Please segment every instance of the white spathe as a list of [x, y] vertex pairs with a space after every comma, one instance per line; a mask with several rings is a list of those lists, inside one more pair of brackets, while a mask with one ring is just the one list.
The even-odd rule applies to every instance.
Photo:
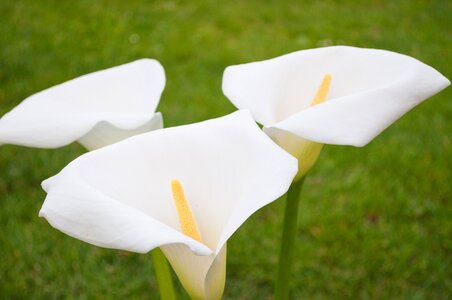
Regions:
[[90, 151], [116, 142], [131, 136], [163, 127], [161, 113], [154, 113], [165, 85], [165, 74], [162, 66], [158, 61], [151, 59], [141, 59], [133, 62], [88, 74], [71, 80], [42, 91], [29, 97], [0, 119], [0, 144], [12, 144], [42, 148], [57, 148], [78, 141]]
[[[115, 144], [88, 153], [73, 161], [57, 175], [43, 182], [43, 187], [47, 195], [40, 213], [54, 227], [73, 237], [98, 246], [144, 253], [156, 247], [161, 247], [190, 295], [195, 299], [220, 299], [223, 291], [225, 279], [226, 243], [229, 238], [246, 219], [258, 209], [275, 200], [286, 192], [297, 172], [297, 160], [279, 147], [259, 129], [248, 111], [239, 111], [228, 116], [199, 123], [155, 131], [135, 136]], [[182, 233], [176, 208], [172, 196], [171, 183], [173, 179], [179, 179], [198, 226], [202, 242], [197, 241]]]
[[[264, 125], [264, 131], [283, 147], [303, 161], [300, 146], [305, 147], [311, 141], [323, 144], [331, 144], [361, 146], [365, 145], [404, 114], [424, 100], [437, 93], [449, 85], [450, 81], [433, 68], [411, 57], [389, 51], [341, 46], [321, 48], [299, 51], [268, 60], [227, 67], [223, 79], [223, 92], [236, 107], [250, 109], [256, 120]], [[325, 74], [331, 74], [332, 80], [326, 101], [317, 105], [310, 104]], [[320, 153], [321, 146], [310, 146]], [[310, 151], [313, 158], [319, 154]], [[306, 168], [301, 165], [300, 169]]]

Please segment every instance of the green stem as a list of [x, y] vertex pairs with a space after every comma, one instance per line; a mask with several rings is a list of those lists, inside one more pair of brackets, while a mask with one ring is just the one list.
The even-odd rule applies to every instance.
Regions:
[[151, 251], [152, 258], [157, 280], [160, 293], [160, 298], [163, 300], [175, 300], [176, 298], [172, 279], [169, 266], [166, 258], [160, 248], [156, 248]]
[[287, 194], [282, 237], [279, 260], [278, 272], [275, 290], [275, 300], [289, 300], [290, 290], [291, 268], [293, 264], [292, 260], [293, 260], [294, 245], [297, 233], [298, 211], [301, 190], [305, 178], [301, 178], [298, 182], [294, 182], [290, 188]]

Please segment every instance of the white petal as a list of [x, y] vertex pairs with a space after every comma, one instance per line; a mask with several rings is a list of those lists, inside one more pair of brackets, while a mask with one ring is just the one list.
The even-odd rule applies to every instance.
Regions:
[[287, 131], [278, 129], [278, 128], [271, 127], [269, 128], [264, 128], [265, 133], [267, 133], [272, 139], [275, 142], [292, 155], [298, 159], [298, 173], [294, 181], [298, 180], [305, 176], [315, 164], [318, 158], [323, 147], [323, 144], [304, 139], [297, 136]]
[[[91, 151], [117, 142], [129, 137], [139, 134], [163, 128], [163, 120], [160, 112], [154, 114], [150, 120], [143, 125], [139, 127], [133, 127], [130, 129], [122, 129], [117, 127], [111, 123], [104, 121], [100, 122], [91, 130], [84, 136], [78, 139], [78, 142], [84, 146], [87, 149]], [[143, 120], [149, 118], [148, 116], [143, 116]]]
[[[149, 124], [153, 123], [154, 113], [165, 84], [165, 76], [163, 68], [156, 60], [148, 59], [142, 59], [130, 63], [85, 75], [45, 90], [29, 97], [0, 119], [0, 144], [13, 144], [44, 148], [54, 148], [66, 145], [81, 138], [90, 147], [104, 146], [105, 142], [115, 141], [150, 128]], [[101, 144], [93, 143], [91, 135], [96, 136], [99, 131], [108, 136]]]
[[213, 252], [207, 247], [143, 212], [107, 194], [86, 182], [76, 170], [68, 170], [43, 182], [43, 188], [48, 194], [40, 211], [39, 215], [45, 218], [52, 226], [73, 237], [97, 246], [143, 253], [148, 252], [156, 247], [167, 244], [182, 243], [186, 245], [199, 255], [209, 255]]
[[168, 245], [161, 247], [171, 264], [182, 284], [192, 299], [208, 299], [210, 300], [221, 299], [224, 289], [226, 277], [226, 243], [217, 255], [213, 254], [206, 256], [197, 256], [184, 245]]
[[[362, 146], [367, 143], [401, 116], [419, 103], [443, 89], [451, 83], [447, 79], [434, 69], [413, 58], [392, 52], [380, 50], [338, 46], [301, 51], [261, 62], [229, 67], [225, 71], [223, 86], [224, 92], [238, 108], [250, 108], [257, 120], [269, 128], [273, 127], [290, 132], [300, 137], [322, 143]], [[327, 102], [310, 108], [309, 105], [325, 73], [332, 75], [332, 82]]]
[[[297, 161], [271, 141], [256, 125], [248, 112], [241, 111], [225, 117], [190, 125], [158, 130], [136, 136], [81, 156], [69, 165], [59, 174], [43, 184], [48, 194], [41, 213], [52, 225], [66, 233], [93, 244], [135, 251], [136, 247], [141, 252], [161, 243], [161, 229], [145, 228], [147, 239], [138, 234], [144, 245], [135, 246], [138, 242], [133, 232], [144, 226], [160, 223], [176, 231], [180, 230], [178, 215], [171, 194], [171, 180], [176, 177], [181, 182], [199, 228], [203, 243], [217, 254], [231, 234], [256, 210], [281, 196], [288, 188], [297, 170]], [[195, 240], [181, 239], [179, 235], [165, 233], [165, 244], [182, 243], [196, 250], [198, 254], [206, 253]], [[128, 211], [125, 217], [122, 212], [126, 207]], [[135, 217], [134, 211], [143, 218]], [[145, 216], [148, 223], [141, 221]], [[95, 215], [100, 209], [100, 217]]]

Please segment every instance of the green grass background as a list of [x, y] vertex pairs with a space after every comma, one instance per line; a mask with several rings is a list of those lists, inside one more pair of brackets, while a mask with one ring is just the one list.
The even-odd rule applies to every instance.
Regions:
[[[164, 115], [166, 126], [185, 124], [224, 115], [235, 109], [221, 93], [222, 72], [228, 65], [270, 58], [296, 50], [339, 44], [388, 49], [416, 57], [452, 78], [451, 54], [452, 44], [452, 2], [448, 1], [167, 1], [3, 1], [0, 6], [0, 115], [6, 113], [26, 97], [48, 87], [83, 74], [145, 57], [157, 58], [166, 70], [167, 84], [158, 109]], [[364, 148], [326, 146], [315, 168], [306, 181], [303, 195], [293, 277], [293, 299], [452, 299], [452, 189], [451, 185], [452, 153], [452, 93], [450, 88], [416, 108]], [[131, 254], [91, 246], [52, 229], [37, 213], [45, 196], [39, 185], [42, 180], [53, 175], [85, 151], [77, 143], [60, 149], [47, 150], [8, 146], [0, 146], [0, 299], [159, 299], [150, 255]], [[254, 215], [230, 240], [225, 299], [271, 299], [278, 252], [281, 223], [284, 201], [277, 201]]]

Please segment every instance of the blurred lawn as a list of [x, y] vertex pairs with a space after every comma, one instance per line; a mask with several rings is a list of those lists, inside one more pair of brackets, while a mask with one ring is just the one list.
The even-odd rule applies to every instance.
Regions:
[[[447, 77], [452, 78], [451, 54], [452, 44], [452, 2], [446, 1], [260, 1], [171, 1], [166, 2], [142, 1], [18, 1], [2, 0], [0, 6], [0, 114], [4, 114], [29, 95], [79, 75], [144, 57], [157, 58], [165, 68], [168, 82], [158, 110], [162, 112], [167, 126], [185, 124], [223, 115], [235, 109], [221, 93], [221, 74], [228, 65], [264, 59], [301, 49], [340, 44], [389, 49], [413, 56], [440, 70]], [[305, 185], [293, 283], [295, 299], [452, 299], [452, 175], [452, 93], [450, 88], [412, 111], [365, 148], [327, 146]], [[43, 150], [9, 146], [0, 147], [0, 299], [158, 299], [149, 255], [127, 254], [92, 246], [71, 238], [53, 229], [37, 215], [45, 195], [39, 182], [55, 173], [84, 151], [81, 146], [74, 144], [62, 149]], [[278, 201], [254, 215], [229, 243], [228, 273], [225, 299], [271, 299], [277, 257], [283, 202]]]

